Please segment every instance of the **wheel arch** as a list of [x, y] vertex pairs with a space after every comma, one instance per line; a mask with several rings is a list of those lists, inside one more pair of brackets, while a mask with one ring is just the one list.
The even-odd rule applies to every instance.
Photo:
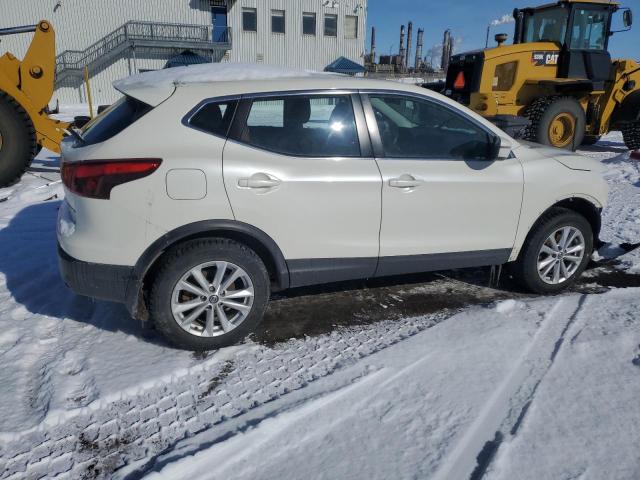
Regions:
[[151, 244], [140, 257], [134, 268], [132, 276], [127, 287], [126, 304], [129, 311], [135, 318], [146, 319], [148, 315], [145, 294], [158, 269], [165, 254], [175, 246], [190, 240], [205, 238], [224, 238], [242, 243], [254, 250], [264, 263], [269, 273], [272, 285], [274, 290], [282, 290], [289, 287], [289, 273], [286, 261], [280, 249], [272, 238], [261, 230], [248, 224], [233, 220], [207, 220], [184, 225], [164, 235]]
[[[584, 197], [576, 196], [571, 196], [556, 202], [540, 213], [536, 219], [529, 228], [524, 238], [517, 251], [519, 256], [523, 252], [523, 247], [531, 236], [542, 220], [554, 209], [563, 208], [579, 214], [585, 218], [589, 223], [592, 229], [594, 238], [594, 246], [598, 248], [601, 244], [599, 237], [601, 229], [601, 211], [603, 210], [592, 201]], [[515, 261], [518, 257], [510, 259]]]

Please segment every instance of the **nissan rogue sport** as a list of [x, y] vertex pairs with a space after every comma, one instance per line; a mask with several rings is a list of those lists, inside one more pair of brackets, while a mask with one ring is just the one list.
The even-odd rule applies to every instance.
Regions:
[[456, 268], [507, 265], [514, 278], [530, 291], [549, 295], [567, 288], [580, 276], [590, 258], [600, 230], [600, 214], [608, 197], [599, 162], [565, 151], [517, 142], [476, 114], [438, 94], [417, 87], [383, 81], [255, 67], [205, 65], [143, 74], [115, 83], [123, 98], [63, 143], [62, 174], [66, 197], [59, 211], [58, 230], [60, 268], [65, 281], [77, 294], [124, 303], [134, 318], [151, 321], [174, 345], [195, 350], [213, 349], [239, 342], [261, 322], [271, 291], [324, 283]]

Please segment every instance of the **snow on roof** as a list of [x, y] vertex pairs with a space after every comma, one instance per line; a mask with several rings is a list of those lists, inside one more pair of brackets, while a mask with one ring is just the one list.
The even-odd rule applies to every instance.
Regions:
[[152, 105], [157, 105], [170, 96], [173, 92], [176, 85], [194, 83], [226, 82], [239, 81], [326, 76], [331, 74], [306, 70], [300, 70], [271, 65], [234, 63], [207, 63], [147, 72], [131, 76], [114, 82], [113, 85], [116, 90], [144, 101]]
[[306, 70], [299, 70], [270, 65], [234, 63], [207, 63], [141, 73], [114, 82], [114, 86], [119, 90], [133, 87], [137, 88], [144, 87], [161, 87], [179, 84], [238, 81], [306, 77], [325, 75], [324, 73]]

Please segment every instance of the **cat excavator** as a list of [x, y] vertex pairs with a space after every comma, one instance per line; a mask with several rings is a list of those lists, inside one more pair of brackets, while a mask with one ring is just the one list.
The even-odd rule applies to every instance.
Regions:
[[46, 148], [56, 152], [60, 151], [60, 143], [69, 124], [50, 118], [48, 106], [54, 90], [56, 58], [55, 53], [55, 34], [53, 26], [47, 21], [43, 20], [34, 25], [0, 29], [0, 36], [11, 35], [34, 32], [33, 39], [22, 61], [7, 51], [0, 59], [0, 187], [8, 186], [19, 180], [41, 148]]
[[613, 130], [622, 131], [626, 146], [632, 150], [640, 149], [640, 65], [632, 59], [612, 59], [608, 49], [609, 40], [614, 33], [611, 22], [617, 12], [622, 12], [623, 31], [630, 30], [632, 23], [632, 11], [610, 0], [559, 0], [554, 3], [532, 8], [516, 9], [514, 13], [515, 29], [513, 45], [506, 45], [507, 34], [496, 34], [497, 47], [454, 55], [451, 59], [444, 88], [446, 95], [462, 103], [513, 135], [536, 142], [574, 151], [580, 144], [593, 144], [603, 135]]

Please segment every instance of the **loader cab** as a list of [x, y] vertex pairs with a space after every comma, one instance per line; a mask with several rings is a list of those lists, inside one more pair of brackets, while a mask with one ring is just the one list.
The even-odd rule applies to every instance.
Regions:
[[581, 2], [564, 0], [552, 5], [513, 11], [516, 22], [515, 43], [550, 42], [556, 43], [560, 48], [560, 54], [557, 60], [558, 70], [558, 78], [587, 79], [592, 82], [594, 90], [604, 89], [604, 81], [610, 79], [611, 65], [611, 58], [608, 48], [612, 17], [619, 7], [616, 3]]

